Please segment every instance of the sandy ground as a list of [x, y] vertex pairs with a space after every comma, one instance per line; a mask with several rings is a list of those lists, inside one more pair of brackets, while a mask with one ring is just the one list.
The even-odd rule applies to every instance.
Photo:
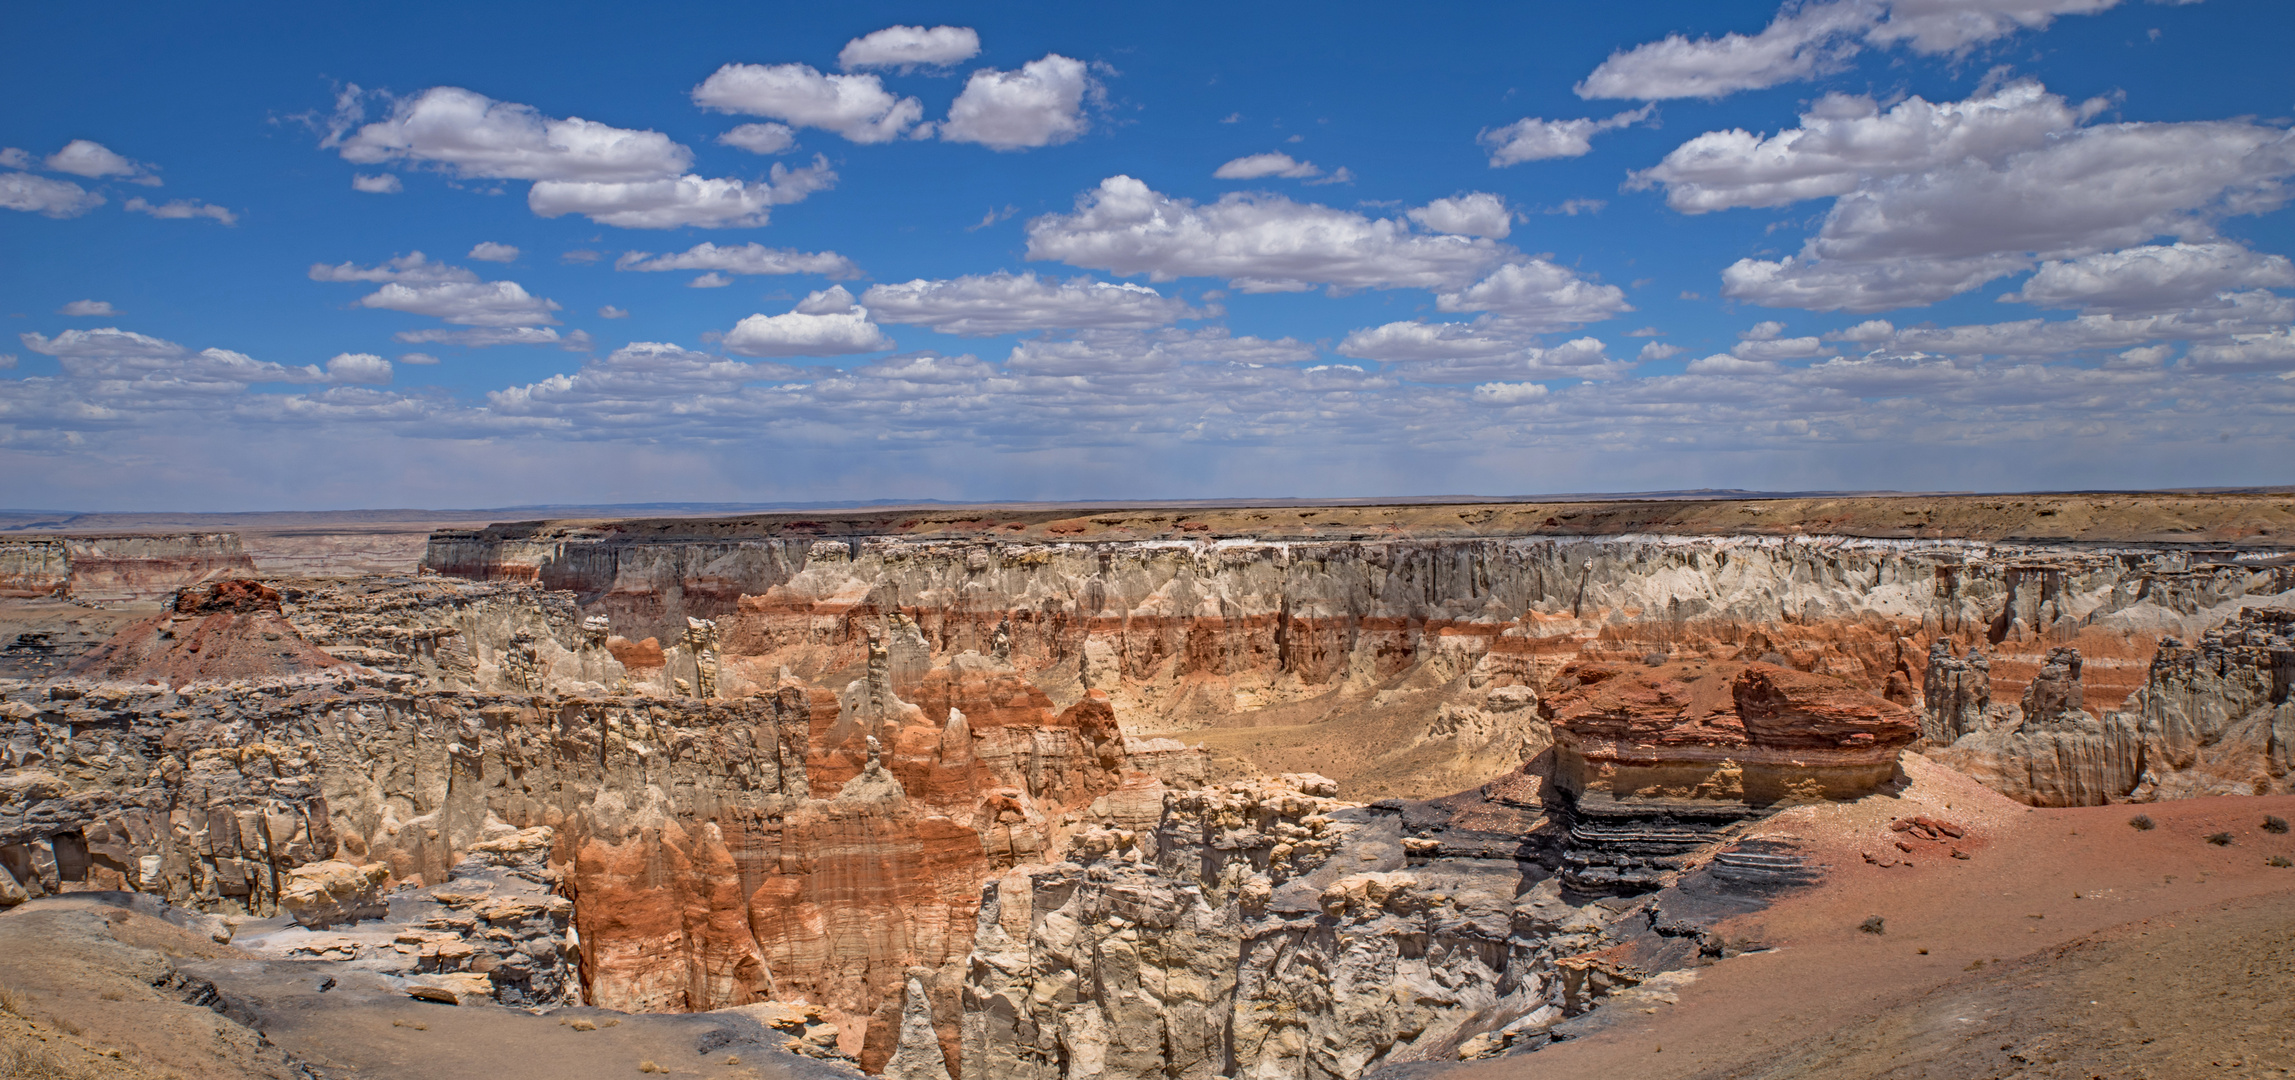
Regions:
[[[1702, 968], [1672, 1004], [1642, 1004], [1617, 1012], [1607, 1028], [1533, 1053], [1460, 1065], [1445, 1080], [1722, 1077], [2281, 1076], [2295, 1065], [2289, 1004], [2295, 997], [2295, 869], [2268, 864], [2272, 856], [2295, 860], [2295, 836], [2261, 829], [2265, 816], [2295, 817], [2295, 796], [2198, 799], [2147, 805], [2033, 811], [1910, 754], [1906, 789], [1848, 804], [1791, 810], [1770, 819], [1756, 834], [1799, 838], [1830, 868], [1823, 883], [1720, 927], [1726, 936], [1768, 947]], [[1949, 820], [1969, 833], [1956, 846], [1912, 839], [1912, 855], [1897, 850], [1889, 820], [1914, 814]], [[1867, 853], [1911, 864], [1885, 867], [1865, 861]], [[2156, 822], [2148, 832], [2128, 824], [2139, 813]], [[1859, 929], [1873, 916], [1882, 919], [1880, 934]], [[2230, 833], [2226, 847], [2205, 838]]]
[[[488, 1004], [456, 1006], [414, 1000], [379, 977], [329, 963], [263, 961], [139, 909], [164, 906], [114, 893], [74, 894], [34, 901], [0, 914], [0, 1077], [9, 1080], [355, 1080], [594, 1080], [649, 1075], [745, 1080], [860, 1080], [858, 1070], [778, 1052], [750, 1039], [719, 1035], [763, 1029], [723, 1014], [627, 1015], [583, 1007], [540, 1014]], [[215, 1009], [182, 1000], [208, 986], [222, 989]]]

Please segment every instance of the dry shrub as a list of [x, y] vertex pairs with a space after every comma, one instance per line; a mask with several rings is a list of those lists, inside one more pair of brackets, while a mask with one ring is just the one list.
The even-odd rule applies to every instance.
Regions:
[[2288, 822], [2283, 818], [2273, 815], [2266, 815], [2260, 828], [2267, 832], [2277, 834], [2285, 834], [2289, 832], [2290, 827]]
[[597, 1023], [587, 1019], [575, 1019], [562, 1022], [576, 1031], [597, 1031]]
[[1859, 929], [1864, 932], [1877, 935], [1885, 933], [1885, 920], [1878, 915], [1869, 917], [1859, 925]]
[[2129, 820], [2129, 825], [2140, 831], [2148, 831], [2155, 828], [2155, 822], [2147, 815], [2139, 814]]
[[0, 1076], [20, 1080], [102, 1080], [102, 1074], [64, 1059], [45, 1047], [34, 1044], [10, 1042], [0, 1046]]
[[23, 991], [10, 987], [0, 986], [0, 1012], [6, 1012], [27, 1019], [31, 1018], [30, 1010], [32, 1002], [31, 996]]
[[2228, 846], [2233, 843], [2233, 835], [2228, 832], [2220, 832], [2207, 835], [2204, 839], [2208, 843], [2215, 846]]
[[668, 1070], [658, 1065], [654, 1062], [650, 1060], [643, 1060], [638, 1067], [638, 1071], [642, 1073], [667, 1073]]

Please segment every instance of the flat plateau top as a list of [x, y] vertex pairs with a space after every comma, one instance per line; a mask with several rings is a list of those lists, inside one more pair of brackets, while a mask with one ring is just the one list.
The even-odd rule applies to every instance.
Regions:
[[1640, 498], [1612, 500], [1170, 505], [1131, 508], [1034, 504], [802, 511], [715, 517], [595, 518], [502, 523], [472, 530], [441, 530], [432, 539], [495, 541], [611, 538], [629, 541], [881, 536], [923, 539], [999, 539], [1046, 542], [1180, 539], [1359, 540], [1507, 536], [1597, 536], [1631, 534], [1754, 536], [1828, 535], [1891, 539], [2163, 544], [2257, 548], [2295, 547], [2295, 492], [2270, 492], [1993, 495], [1859, 495], [1756, 498]]

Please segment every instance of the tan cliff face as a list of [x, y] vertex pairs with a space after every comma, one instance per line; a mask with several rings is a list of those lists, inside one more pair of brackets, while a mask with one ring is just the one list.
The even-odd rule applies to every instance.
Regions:
[[[499, 536], [443, 534], [432, 552], [439, 566], [568, 586], [585, 613], [608, 619], [618, 639], [657, 642], [664, 659], [632, 671], [671, 692], [685, 669], [672, 619], [710, 618], [728, 693], [771, 684], [781, 670], [838, 685], [860, 670], [871, 627], [891, 627], [906, 671], [971, 651], [1005, 661], [1058, 708], [1102, 689], [1134, 735], [1182, 734], [1273, 771], [1315, 768], [1366, 794], [1426, 795], [1453, 789], [1520, 760], [1524, 730], [1485, 696], [1505, 686], [1534, 687], [1573, 659], [1755, 661], [1833, 677], [1906, 706], [1921, 699], [1933, 645], [1984, 654], [1991, 678], [2021, 688], [2057, 646], [2080, 649], [2089, 699], [2114, 705], [2141, 686], [2162, 635], [2192, 636], [2234, 615], [2245, 598], [2295, 590], [2295, 567], [2265, 553], [1824, 537], [1535, 537], [1335, 542], [1190, 539], [1046, 543], [979, 538], [729, 536], [688, 522], [662, 531], [527, 528]], [[1458, 726], [1483, 740], [1475, 748], [1453, 739], [1457, 772], [1417, 749], [1423, 731]], [[1336, 744], [1309, 733], [1346, 730]]]
[[[1797, 874], [1791, 851], [1721, 854], [1775, 806], [1885, 790], [1910, 745], [2028, 801], [2177, 797], [2240, 782], [2284, 783], [2287, 627], [2255, 606], [2286, 602], [2295, 578], [2269, 554], [1833, 537], [1528, 536], [1320, 540], [1043, 537], [1049, 518], [1002, 539], [713, 535], [703, 526], [506, 540], [441, 539], [480, 581], [442, 575], [277, 583], [246, 626], [340, 662], [295, 675], [223, 660], [186, 681], [0, 683], [0, 900], [77, 888], [131, 887], [236, 918], [304, 913], [326, 933], [301, 954], [367, 962], [392, 949], [423, 976], [520, 1004], [572, 1000], [645, 1013], [801, 1002], [866, 1069], [915, 1080], [1180, 1076], [1350, 1080], [1380, 1066], [1535, 1043], [1548, 1025], [1713, 949], [1674, 890], [1722, 872]], [[429, 922], [364, 944], [356, 928], [397, 887]]]

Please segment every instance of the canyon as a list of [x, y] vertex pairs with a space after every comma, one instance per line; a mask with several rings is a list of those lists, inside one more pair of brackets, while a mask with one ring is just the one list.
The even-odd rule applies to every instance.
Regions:
[[0, 683], [0, 905], [54, 905], [79, 892], [147, 894], [263, 965], [325, 965], [395, 991], [481, 1006], [760, 1018], [764, 1052], [911, 1080], [1227, 1077], [1328, 1080], [1557, 1046], [1747, 950], [1731, 921], [1832, 877], [1986, 858], [1984, 829], [1942, 808], [1875, 823], [1838, 851], [1766, 824], [1902, 798], [1917, 773], [2037, 809], [2286, 795], [2295, 790], [2295, 500], [2283, 495], [2119, 495], [1129, 508], [972, 508], [520, 523], [434, 530], [413, 573], [265, 574], [227, 556], [197, 566], [115, 541], [84, 563], [28, 555], [4, 565], [26, 592], [143, 608], [63, 670]]

